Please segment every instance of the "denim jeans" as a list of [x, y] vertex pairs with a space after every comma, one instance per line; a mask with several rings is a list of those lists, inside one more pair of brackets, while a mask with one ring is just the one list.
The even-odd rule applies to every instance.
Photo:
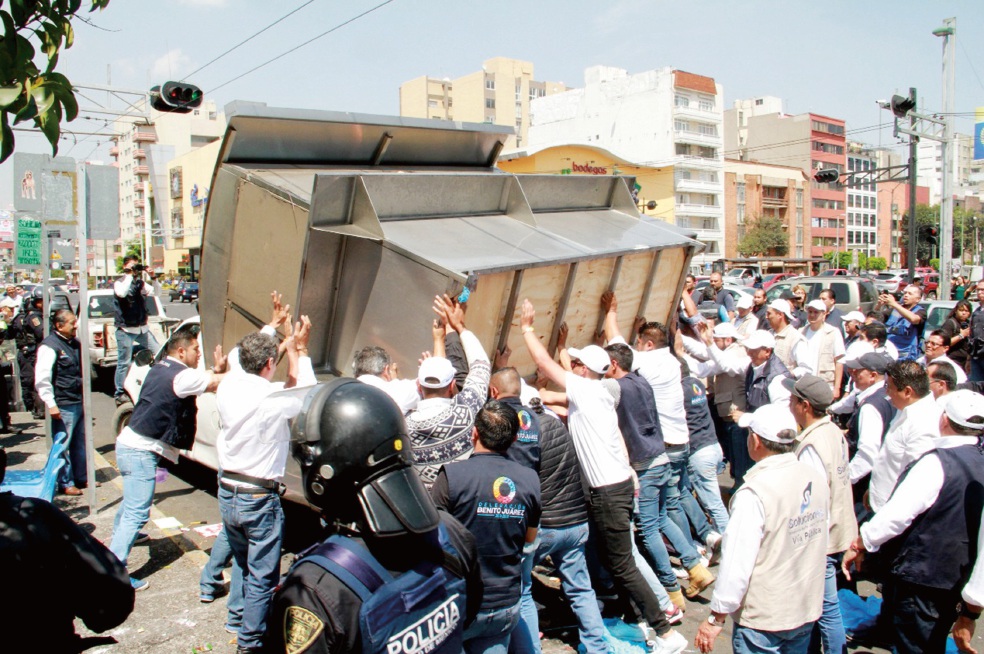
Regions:
[[[680, 476], [678, 488], [680, 493], [679, 498], [680, 506], [687, 521], [680, 525], [681, 529], [685, 528], [689, 530], [692, 525], [693, 531], [697, 537], [694, 542], [695, 546], [706, 542], [707, 538], [714, 530], [703, 509], [694, 495], [694, 488], [689, 471], [689, 456]], [[679, 511], [674, 515], [680, 515]]]
[[516, 633], [519, 637], [521, 630], [517, 628], [520, 618], [520, 601], [512, 606], [479, 611], [474, 620], [465, 630], [463, 636], [464, 640], [463, 647], [466, 654], [507, 654], [512, 634]]
[[633, 559], [632, 534], [631, 528], [634, 486], [630, 479], [620, 483], [589, 489], [588, 504], [591, 517], [598, 529], [599, 546], [602, 556], [615, 580], [620, 593], [628, 596], [642, 612], [645, 619], [658, 635], [666, 634], [670, 626], [655, 594], [640, 573]]
[[806, 654], [809, 644], [810, 638], [815, 622], [810, 622], [796, 628], [782, 631], [761, 631], [735, 624], [733, 628], [732, 646], [734, 654]]
[[[244, 571], [242, 598], [244, 607], [238, 639], [239, 646], [257, 648], [261, 646], [266, 627], [267, 611], [280, 575], [280, 564], [284, 517], [279, 495], [270, 492], [254, 493], [235, 493], [220, 485], [218, 493], [220, 511], [231, 549], [237, 565]], [[230, 612], [229, 619], [230, 623], [237, 618]], [[230, 605], [234, 599], [230, 593]]]
[[984, 381], [984, 359], [981, 359], [973, 357], [969, 359], [969, 372], [968, 379], [971, 381]]
[[837, 570], [840, 566], [840, 555], [827, 555], [826, 560], [826, 566], [823, 605], [823, 611], [814, 628], [809, 649], [811, 653], [820, 653], [822, 643], [822, 651], [826, 654], [847, 654], [846, 636], [841, 614], [837, 592]]
[[153, 335], [149, 330], [145, 333], [139, 334], [131, 334], [118, 327], [116, 332], [118, 359], [115, 374], [115, 396], [119, 397], [125, 395], [124, 384], [128, 369], [132, 360], [133, 353], [138, 345], [143, 349], [148, 349], [155, 353], [160, 347]]
[[115, 449], [118, 468], [123, 481], [123, 499], [115, 517], [112, 539], [110, 549], [125, 566], [134, 541], [138, 532], [148, 521], [156, 484], [156, 473], [159, 456], [153, 452], [129, 447], [118, 442]]
[[[60, 489], [72, 486], [83, 486], [87, 484], [87, 464], [85, 434], [83, 416], [83, 404], [58, 405], [61, 415], [61, 419], [52, 419], [52, 430], [53, 440], [60, 440], [59, 434], [66, 434], [68, 439], [68, 448], [63, 456], [66, 462], [58, 476], [58, 485]], [[0, 377], [0, 383], [4, 382]]]
[[691, 452], [688, 462], [689, 479], [700, 503], [710, 516], [716, 531], [723, 534], [728, 525], [729, 515], [721, 497], [718, 476], [718, 469], [723, 460], [723, 454], [721, 446], [715, 443]]
[[539, 538], [540, 542], [535, 554], [534, 565], [550, 555], [561, 581], [562, 590], [570, 605], [578, 622], [580, 643], [585, 647], [587, 654], [607, 654], [608, 646], [604, 638], [605, 630], [595, 593], [592, 587], [585, 556], [585, 547], [589, 532], [588, 523], [555, 529], [543, 528], [539, 529]]
[[731, 444], [731, 472], [735, 481], [733, 489], [737, 490], [743, 483], [744, 477], [754, 464], [748, 451], [747, 438], [747, 429], [740, 427], [735, 421], [724, 421], [727, 436]]
[[662, 584], [649, 562], [638, 548], [635, 538], [632, 542], [632, 553], [636, 566], [646, 582], [653, 591], [658, 600], [660, 607], [664, 612], [671, 609], [673, 605], [665, 588]]
[[510, 654], [540, 654], [541, 650], [540, 644], [538, 615], [532, 596], [532, 570], [534, 566], [536, 553], [540, 542], [539, 532], [533, 543], [524, 543], [521, 572], [520, 618], [515, 630], [524, 634], [522, 638], [518, 637], [511, 639]]
[[670, 460], [670, 478], [666, 490], [666, 513], [672, 523], [675, 524], [681, 535], [687, 542], [695, 557], [694, 563], [690, 563], [690, 553], [680, 549], [681, 545], [667, 533], [667, 537], [680, 556], [687, 570], [700, 561], [691, 530], [691, 519], [701, 541], [711, 530], [710, 526], [689, 489], [690, 485], [688, 479], [687, 468], [689, 456], [689, 445], [667, 447], [667, 454]]
[[700, 559], [689, 532], [683, 533], [676, 523], [668, 519], [669, 499], [671, 493], [670, 486], [673, 477], [672, 463], [655, 466], [637, 473], [639, 484], [638, 509], [637, 522], [642, 534], [648, 552], [656, 567], [656, 572], [665, 588], [672, 591], [679, 590], [679, 585], [670, 563], [669, 556], [662, 538], [664, 534], [680, 557], [682, 563], [688, 570], [699, 563]]
[[215, 598], [224, 586], [223, 569], [231, 564], [231, 578], [228, 599], [228, 625], [237, 628], [241, 625], [243, 610], [242, 570], [236, 562], [233, 556], [226, 531], [224, 527], [217, 535], [212, 547], [209, 559], [200, 576], [200, 597]]

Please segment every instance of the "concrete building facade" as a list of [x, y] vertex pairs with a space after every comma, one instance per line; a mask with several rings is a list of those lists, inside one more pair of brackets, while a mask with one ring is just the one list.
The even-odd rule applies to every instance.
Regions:
[[[966, 195], [979, 196], [984, 192], [984, 160], [974, 161], [973, 156], [973, 138], [965, 134], [954, 134], [955, 148], [955, 168], [953, 184], [954, 194], [959, 197]], [[942, 194], [942, 143], [928, 139], [921, 139], [917, 147], [917, 185], [929, 187], [929, 204], [939, 204]]]
[[[835, 169], [843, 173], [846, 167], [845, 138], [845, 124], [843, 120], [813, 113], [790, 115], [782, 113], [764, 113], [767, 104], [755, 105], [752, 99], [752, 107], [761, 106], [760, 111], [748, 111], [748, 101], [738, 101], [725, 114], [725, 149], [738, 159], [798, 167], [812, 175], [817, 169]], [[845, 246], [846, 196], [845, 188], [840, 182], [820, 183], [811, 180], [811, 202], [809, 209], [812, 242], [808, 256], [817, 257]]]
[[210, 186], [222, 141], [216, 141], [169, 161], [167, 170], [168, 182], [166, 197], [165, 223], [163, 229], [165, 252], [164, 271], [196, 276], [199, 269], [203, 223], [210, 191]]
[[695, 231], [706, 250], [694, 257], [694, 264], [704, 265], [721, 258], [725, 252], [723, 220], [722, 88], [714, 79], [667, 67], [631, 75], [625, 69], [597, 66], [586, 69], [584, 87], [533, 101], [529, 144], [532, 149], [565, 144], [579, 144], [597, 147], [616, 153], [637, 166], [674, 169], [674, 204], [672, 213], [657, 212], [657, 217]]
[[874, 152], [861, 143], [852, 142], [847, 144], [847, 172], [858, 172], [862, 174], [856, 177], [859, 185], [846, 187], [847, 201], [847, 249], [862, 252], [867, 256], [883, 256], [879, 241], [877, 201], [877, 185], [868, 181], [872, 175], [871, 171], [878, 167], [878, 158]]
[[725, 257], [729, 259], [745, 257], [738, 249], [738, 245], [760, 217], [773, 217], [780, 220], [788, 237], [788, 251], [780, 257], [801, 259], [809, 256], [811, 238], [809, 222], [806, 217], [810, 203], [810, 180], [801, 168], [729, 159], [724, 160], [724, 229]]
[[562, 82], [534, 81], [534, 63], [502, 57], [496, 57], [483, 62], [483, 69], [452, 80], [423, 76], [400, 84], [400, 116], [482, 123], [510, 126], [515, 129], [517, 135], [504, 146], [508, 149], [527, 146], [530, 121], [530, 103], [535, 99], [569, 90]]

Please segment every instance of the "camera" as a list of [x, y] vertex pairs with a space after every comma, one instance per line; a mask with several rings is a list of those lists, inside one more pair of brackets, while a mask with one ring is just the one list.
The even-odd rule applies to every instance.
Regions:
[[135, 263], [130, 269], [134, 272], [142, 272], [147, 270], [147, 266], [143, 264], [137, 263]]

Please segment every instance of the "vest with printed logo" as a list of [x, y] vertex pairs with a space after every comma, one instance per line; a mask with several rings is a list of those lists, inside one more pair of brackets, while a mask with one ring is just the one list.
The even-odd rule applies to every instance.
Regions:
[[40, 342], [54, 351], [56, 356], [53, 364], [51, 380], [55, 402], [58, 406], [79, 404], [82, 402], [82, 385], [81, 346], [77, 338], [67, 341], [53, 331]]
[[857, 451], [860, 436], [859, 431], [859, 422], [860, 412], [863, 407], [870, 405], [878, 411], [882, 420], [881, 438], [880, 442], [884, 442], [889, 426], [897, 411], [888, 397], [886, 390], [883, 386], [872, 393], [859, 403], [849, 420], [847, 427], [846, 437], [849, 449], [849, 455], [853, 458]]
[[443, 469], [448, 480], [448, 509], [474, 536], [477, 544], [484, 592], [481, 610], [487, 610], [512, 606], [519, 600], [521, 563], [527, 528], [537, 527], [540, 513], [540, 485], [537, 473], [501, 454], [489, 453], [476, 453], [466, 460], [446, 464]]
[[158, 440], [180, 449], [189, 449], [193, 446], [197, 427], [197, 401], [195, 396], [179, 397], [174, 392], [173, 384], [177, 375], [189, 368], [183, 364], [167, 357], [151, 367], [143, 383], [138, 400], [128, 426], [139, 435]]
[[651, 385], [637, 373], [631, 372], [616, 380], [620, 391], [620, 398], [616, 411], [619, 427], [626, 445], [630, 461], [633, 465], [642, 464], [647, 468], [651, 461], [665, 452], [665, 445], [657, 407]]
[[770, 456], [756, 463], [746, 475], [744, 485], [737, 493], [755, 493], [764, 508], [764, 531], [746, 592], [739, 608], [733, 616], [735, 622], [745, 627], [763, 631], [782, 631], [796, 628], [818, 619], [822, 611], [826, 562], [828, 491], [826, 481], [821, 474], [808, 465], [798, 461], [793, 453]]
[[541, 454], [540, 441], [540, 428], [538, 418], [530, 407], [524, 406], [518, 397], [501, 398], [502, 402], [515, 410], [519, 419], [519, 428], [516, 440], [505, 453], [507, 457], [535, 471], [539, 471]]
[[846, 551], [858, 535], [858, 525], [854, 510], [854, 503], [850, 479], [848, 447], [842, 431], [825, 416], [801, 432], [797, 437], [796, 452], [797, 456], [808, 446], [813, 447], [819, 456], [825, 468], [830, 497], [830, 515], [827, 554], [835, 554]]
[[123, 298], [114, 294], [114, 319], [116, 327], [138, 327], [147, 324], [147, 311], [142, 291], [144, 286], [144, 281], [134, 277], [127, 293]]

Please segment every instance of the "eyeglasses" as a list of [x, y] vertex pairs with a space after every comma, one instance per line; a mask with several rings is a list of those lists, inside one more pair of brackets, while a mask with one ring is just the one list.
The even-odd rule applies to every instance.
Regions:
[[943, 342], [926, 341], [924, 346], [928, 349], [933, 348], [938, 348], [943, 347]]

